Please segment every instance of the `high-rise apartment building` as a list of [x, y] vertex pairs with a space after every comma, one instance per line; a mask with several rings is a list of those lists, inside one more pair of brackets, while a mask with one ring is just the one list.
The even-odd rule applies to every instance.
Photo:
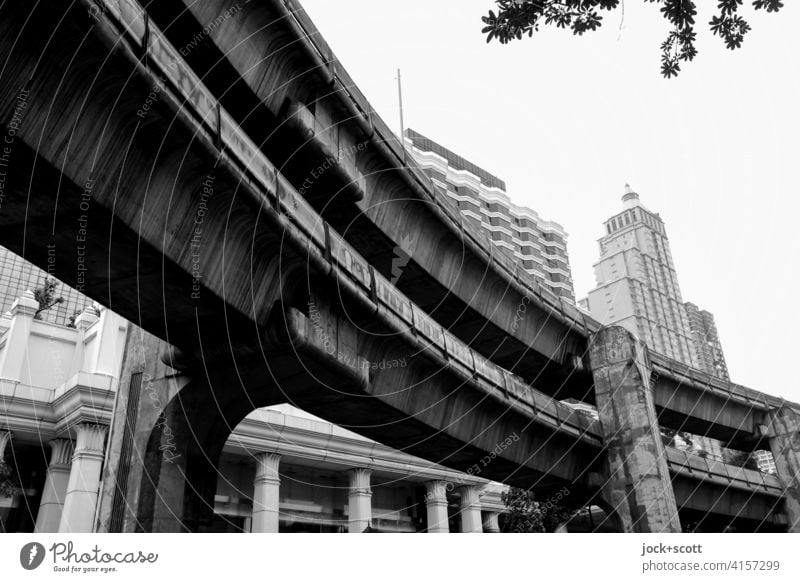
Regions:
[[623, 199], [624, 209], [604, 222], [605, 234], [599, 241], [600, 259], [595, 265], [596, 288], [589, 292], [588, 311], [604, 325], [621, 325], [639, 337], [652, 350], [721, 378], [728, 379], [728, 373], [713, 317], [710, 313], [683, 301], [664, 223], [659, 215], [643, 206], [638, 195], [627, 186]]
[[534, 275], [552, 291], [574, 303], [575, 297], [567, 250], [567, 235], [562, 226], [555, 222], [544, 220], [533, 210], [514, 204], [507, 193], [505, 182], [490, 173], [415, 131], [408, 129], [405, 134], [405, 142], [407, 149], [416, 162], [430, 177], [435, 185], [457, 203], [463, 216], [490, 232], [491, 239], [497, 247], [503, 249], [529, 273]]
[[729, 380], [729, 376], [714, 318], [710, 312], [701, 309], [691, 302], [686, 302], [685, 305], [693, 338], [696, 364], [698, 368], [725, 380]]
[[623, 199], [624, 209], [606, 221], [604, 225], [606, 233], [599, 241], [600, 259], [594, 266], [597, 287], [589, 292], [588, 303], [591, 314], [602, 323], [621, 325], [636, 335], [652, 349], [673, 359], [695, 366], [693, 338], [686, 310], [683, 302], [664, 224], [659, 215], [646, 209], [641, 203], [638, 195], [627, 186]]

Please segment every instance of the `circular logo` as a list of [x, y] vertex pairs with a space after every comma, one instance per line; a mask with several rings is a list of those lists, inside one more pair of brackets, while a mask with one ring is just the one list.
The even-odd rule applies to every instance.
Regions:
[[42, 544], [35, 542], [31, 542], [24, 545], [20, 552], [20, 562], [23, 568], [27, 570], [33, 570], [40, 566], [44, 559], [46, 554], [44, 546]]

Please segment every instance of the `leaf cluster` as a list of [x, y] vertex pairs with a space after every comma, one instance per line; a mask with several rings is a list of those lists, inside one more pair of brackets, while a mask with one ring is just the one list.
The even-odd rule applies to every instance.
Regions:
[[46, 277], [41, 287], [34, 290], [34, 297], [39, 304], [39, 307], [34, 316], [35, 319], [41, 319], [41, 313], [50, 309], [56, 305], [65, 301], [63, 297], [56, 297], [56, 292], [59, 282], [53, 278]]
[[13, 497], [20, 490], [20, 486], [13, 472], [6, 462], [0, 459], [0, 497]]
[[[571, 30], [576, 35], [582, 35], [586, 32], [596, 30], [602, 25], [602, 12], [610, 12], [620, 7], [620, 0], [495, 0], [497, 11], [491, 10], [482, 19], [487, 42], [497, 40], [503, 45], [526, 35], [530, 37], [544, 25]], [[682, 63], [691, 61], [697, 56], [696, 39], [697, 0], [643, 0], [647, 3], [659, 5], [661, 15], [670, 25], [670, 31], [661, 45], [661, 73], [666, 79], [678, 75]], [[750, 24], [738, 13], [745, 0], [717, 0], [717, 12], [708, 24], [713, 35], [720, 37], [730, 50], [740, 48], [746, 35], [751, 29]], [[752, 0], [753, 9], [771, 13], [779, 11], [784, 5], [783, 0]]]

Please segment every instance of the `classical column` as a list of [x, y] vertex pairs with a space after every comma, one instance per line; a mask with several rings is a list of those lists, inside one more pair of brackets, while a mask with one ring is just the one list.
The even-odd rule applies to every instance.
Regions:
[[487, 533], [500, 533], [500, 529], [498, 520], [499, 514], [498, 512], [485, 512], [483, 515], [483, 531]]
[[0, 431], [0, 461], [4, 460], [5, 450], [8, 442], [10, 442], [12, 435], [12, 433], [8, 431]]
[[63, 511], [71, 470], [71, 459], [73, 452], [73, 442], [68, 439], [56, 439], [50, 442], [51, 456], [43, 491], [35, 526], [35, 533], [53, 533], [58, 532]]
[[256, 456], [256, 474], [254, 482], [253, 509], [251, 532], [256, 533], [277, 533], [279, 529], [279, 492], [280, 482], [279, 467], [281, 456], [271, 453], [261, 453]]
[[446, 494], [447, 483], [443, 481], [431, 481], [426, 483], [426, 495], [425, 499], [427, 511], [427, 533], [449, 533], [448, 504]]
[[350, 484], [348, 499], [348, 529], [349, 533], [361, 533], [371, 526], [371, 519], [372, 515], [371, 500], [372, 494], [370, 486], [371, 473], [370, 469], [359, 468], [348, 471]]
[[597, 405], [607, 450], [608, 470], [603, 488], [604, 496], [619, 517], [625, 532], [654, 533], [681, 532], [676, 502], [669, 474], [665, 450], [659, 431], [650, 383], [650, 371], [644, 346], [626, 329], [615, 326], [601, 329], [591, 338], [590, 359], [595, 387]]
[[769, 435], [769, 445], [774, 458], [778, 477], [784, 489], [784, 506], [788, 521], [788, 531], [796, 533], [800, 532], [800, 414], [786, 405], [776, 410], [772, 411]]
[[460, 506], [459, 510], [461, 518], [461, 533], [482, 533], [483, 529], [479, 488], [476, 486], [463, 486], [459, 489], [461, 494]]
[[103, 458], [104, 442], [107, 431], [107, 426], [84, 423], [76, 427], [77, 437], [62, 515], [58, 532], [91, 533], [93, 529]]

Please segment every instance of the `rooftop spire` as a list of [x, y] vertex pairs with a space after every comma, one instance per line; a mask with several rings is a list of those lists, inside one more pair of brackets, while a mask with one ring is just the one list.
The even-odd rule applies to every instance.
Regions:
[[622, 200], [626, 208], [638, 205], [639, 199], [639, 195], [632, 189], [630, 185], [626, 183], [625, 186], [625, 193], [622, 198]]

